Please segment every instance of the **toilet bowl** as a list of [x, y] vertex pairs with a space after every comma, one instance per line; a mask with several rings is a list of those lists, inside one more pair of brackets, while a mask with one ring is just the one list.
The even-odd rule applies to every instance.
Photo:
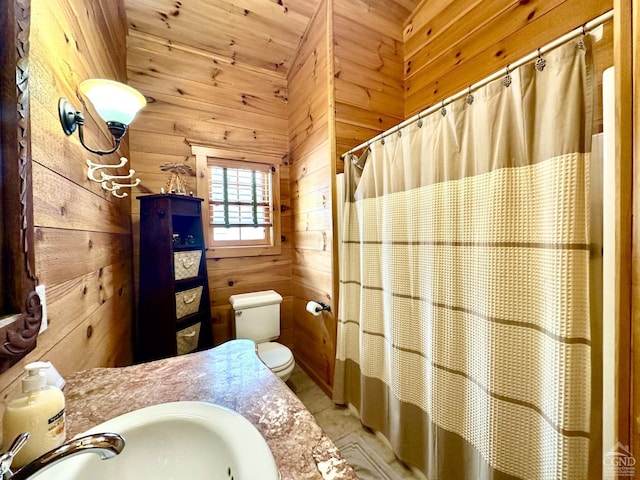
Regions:
[[257, 344], [257, 354], [262, 361], [268, 368], [285, 382], [288, 380], [295, 366], [295, 361], [292, 352], [288, 347], [276, 342], [265, 342]]
[[273, 290], [265, 291], [233, 295], [229, 299], [235, 313], [235, 322], [236, 338], [244, 338], [252, 340], [256, 343], [258, 356], [269, 369], [284, 381], [289, 378], [295, 366], [295, 359], [290, 349], [284, 345], [273, 341], [280, 336], [280, 305], [283, 297]]

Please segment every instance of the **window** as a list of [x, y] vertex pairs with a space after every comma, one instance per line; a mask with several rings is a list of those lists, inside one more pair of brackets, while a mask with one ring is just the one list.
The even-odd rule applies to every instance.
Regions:
[[[196, 156], [196, 165], [198, 172], [197, 196], [204, 197], [206, 203], [203, 209], [203, 224], [207, 234], [208, 257], [254, 256], [280, 253], [279, 168], [277, 163], [269, 163], [270, 160], [280, 160], [273, 158], [241, 155], [237, 152], [229, 152], [207, 147], [192, 146], [192, 150]], [[206, 196], [200, 192], [207, 192]]]
[[210, 158], [208, 162], [209, 178], [209, 227], [211, 231], [211, 244], [216, 245], [271, 245], [272, 231], [271, 215], [272, 205], [271, 199], [272, 171], [270, 165], [244, 163], [240, 165], [236, 162], [222, 161]]

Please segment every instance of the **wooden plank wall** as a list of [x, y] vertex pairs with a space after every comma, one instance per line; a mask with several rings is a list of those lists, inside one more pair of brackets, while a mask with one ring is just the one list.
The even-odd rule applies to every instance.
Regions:
[[[399, 123], [404, 119], [403, 24], [411, 12], [399, 2], [379, 2], [375, 1], [357, 2], [350, 0], [333, 0], [333, 25], [334, 59], [336, 152], [337, 156]], [[342, 171], [343, 162], [337, 160], [338, 171]], [[414, 6], [410, 2], [407, 7]]]
[[[418, 0], [377, 1], [328, 0], [322, 3], [308, 30], [289, 78], [290, 117], [289, 122], [292, 162], [292, 185], [294, 212], [294, 291], [301, 293], [294, 300], [294, 337], [296, 359], [327, 393], [331, 393], [334, 374], [338, 283], [338, 261], [333, 226], [337, 219], [332, 205], [335, 198], [335, 174], [344, 171], [340, 154], [402, 121], [404, 109], [403, 78], [403, 23]], [[304, 310], [307, 300], [322, 300], [332, 306], [332, 312], [315, 318]]]
[[[639, 406], [640, 380], [639, 344], [640, 337], [639, 306], [640, 294], [639, 260], [640, 230], [640, 204], [638, 195], [634, 193], [640, 185], [640, 123], [636, 120], [640, 117], [639, 96], [640, 92], [639, 41], [640, 12], [637, 3], [624, 0], [614, 0], [615, 12], [615, 86], [617, 102], [616, 109], [616, 129], [615, 148], [616, 154], [615, 185], [616, 189], [615, 206], [616, 210], [615, 235], [616, 242], [614, 255], [616, 264], [615, 297], [617, 347], [615, 352], [616, 384], [614, 392], [616, 411], [608, 413], [616, 424], [617, 440], [628, 448], [636, 461], [640, 451], [640, 410]], [[633, 467], [632, 476], [638, 477], [637, 462]], [[623, 478], [622, 473], [616, 478]], [[603, 445], [605, 451], [609, 446]]]
[[320, 316], [313, 316], [305, 310], [308, 300], [322, 301], [334, 306], [332, 299], [332, 237], [331, 164], [329, 138], [329, 70], [327, 24], [327, 0], [322, 0], [302, 42], [288, 79], [289, 89], [289, 129], [291, 172], [291, 186], [293, 217], [293, 296], [294, 352], [296, 360], [325, 391], [330, 391], [333, 380], [335, 349], [336, 323], [334, 313], [324, 313]]
[[[291, 221], [287, 121], [287, 83], [285, 75], [244, 63], [232, 57], [226, 58], [201, 49], [140, 31], [141, 25], [136, 24], [137, 29], [130, 29], [127, 39], [127, 65], [130, 84], [140, 90], [150, 101], [132, 124], [130, 131], [131, 159], [141, 183], [132, 196], [132, 217], [134, 233], [134, 261], [136, 273], [138, 260], [139, 202], [134, 198], [139, 194], [160, 192], [160, 188], [166, 185], [170, 175], [159, 168], [165, 163], [183, 163], [195, 170], [195, 160], [191, 153], [189, 142], [225, 149], [235, 152], [265, 153], [282, 158], [281, 176], [282, 236], [282, 254], [272, 256], [213, 259], [207, 260], [214, 341], [216, 345], [232, 338], [233, 312], [228, 300], [230, 295], [262, 290], [274, 289], [284, 297], [281, 314], [281, 342], [293, 346], [291, 275]], [[196, 196], [205, 197], [207, 192], [197, 192], [195, 176], [187, 179]], [[150, 21], [162, 21], [154, 16]]]
[[[117, 162], [118, 155], [109, 155], [101, 159], [80, 147], [77, 133], [67, 138], [58, 121], [58, 98], [64, 96], [85, 113], [87, 143], [95, 148], [107, 148], [110, 143], [106, 127], [96, 114], [83, 108], [77, 89], [82, 80], [94, 77], [109, 78], [126, 82], [124, 6], [122, 0], [60, 0], [56, 2], [31, 0], [30, 77], [36, 272], [40, 283], [45, 285], [50, 326], [38, 339], [36, 349], [0, 377], [3, 404], [20, 391], [19, 379], [25, 364], [37, 360], [50, 360], [63, 376], [82, 369], [129, 364], [131, 360], [131, 329], [133, 289], [131, 262], [131, 241], [130, 204], [128, 199], [118, 199], [87, 178], [86, 158], [99, 162]], [[126, 141], [118, 153], [128, 155]]]
[[481, 0], [437, 0], [422, 2], [405, 25], [404, 35], [405, 73], [405, 117], [409, 117], [422, 110], [482, 79], [525, 55], [612, 8], [612, 0], [536, 0], [526, 1], [502, 0], [491, 2], [491, 7]]
[[[640, 247], [640, 199], [633, 191], [640, 191], [640, 123], [636, 121], [640, 116], [640, 10], [637, 3], [630, 4], [621, 0], [614, 0], [617, 11], [624, 10], [619, 16], [619, 25], [626, 27], [624, 32], [616, 33], [616, 65], [620, 65], [620, 83], [631, 82], [633, 103], [621, 108], [627, 115], [623, 118], [619, 131], [622, 141], [620, 147], [621, 158], [632, 158], [632, 163], [624, 162], [619, 174], [621, 177], [632, 174], [631, 192], [628, 192], [629, 184], [625, 185], [626, 197], [632, 196], [632, 227], [629, 233], [629, 206], [622, 199], [622, 206], [625, 212], [624, 220], [618, 228], [621, 228], [620, 244], [628, 247], [620, 249], [621, 260], [629, 256], [628, 236], [631, 232], [632, 249], [632, 261], [631, 272], [627, 272], [628, 267], [621, 267], [625, 273], [621, 277], [624, 286], [618, 291], [620, 308], [618, 326], [620, 333], [631, 331], [631, 339], [622, 341], [617, 354], [617, 362], [622, 373], [618, 379], [617, 396], [626, 395], [626, 399], [621, 402], [617, 413], [619, 430], [625, 432], [629, 431], [631, 451], [637, 460], [640, 450], [640, 353]], [[624, 294], [631, 283], [631, 306], [625, 306]], [[629, 127], [633, 128], [633, 135], [628, 139]], [[620, 435], [620, 439], [624, 441], [625, 435]], [[625, 282], [631, 275], [631, 282]], [[622, 91], [629, 91], [628, 86]], [[629, 156], [629, 149], [634, 150]]]

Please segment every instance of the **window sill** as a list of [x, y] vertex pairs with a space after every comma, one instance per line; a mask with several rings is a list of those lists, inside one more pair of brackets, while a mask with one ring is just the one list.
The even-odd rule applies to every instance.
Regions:
[[272, 255], [281, 255], [281, 245], [276, 245], [274, 246], [267, 246], [223, 247], [208, 247], [206, 253], [206, 258], [211, 259], [242, 257], [248, 257]]

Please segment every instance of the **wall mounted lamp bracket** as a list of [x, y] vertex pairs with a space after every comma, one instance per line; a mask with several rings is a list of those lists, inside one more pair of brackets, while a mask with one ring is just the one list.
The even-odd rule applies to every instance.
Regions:
[[[147, 102], [145, 98], [141, 93], [129, 86], [112, 80], [102, 79], [91, 79], [81, 82], [78, 88], [91, 103], [97, 113], [105, 122], [113, 138], [114, 146], [109, 150], [98, 150], [88, 147], [84, 140], [84, 128], [85, 120], [82, 112], [76, 110], [66, 98], [60, 98], [58, 104], [59, 119], [64, 132], [68, 136], [78, 130], [80, 142], [90, 152], [101, 156], [111, 154], [117, 151], [129, 125], [139, 110], [145, 106]], [[129, 194], [119, 191], [124, 188], [134, 188], [140, 184], [140, 179], [136, 179], [131, 183], [120, 183], [120, 181], [132, 179], [135, 172], [132, 168], [127, 175], [117, 175], [107, 174], [102, 171], [96, 172], [100, 169], [108, 169], [114, 173], [128, 162], [127, 158], [121, 156], [119, 164], [97, 164], [87, 158], [87, 177], [94, 182], [100, 183], [103, 189], [111, 192], [113, 196], [120, 198], [125, 197]]]
[[106, 122], [109, 130], [114, 138], [114, 147], [109, 150], [96, 150], [89, 147], [85, 144], [83, 131], [84, 129], [84, 118], [81, 112], [76, 110], [70, 102], [65, 98], [61, 97], [58, 104], [59, 116], [62, 127], [66, 135], [72, 135], [78, 128], [80, 143], [89, 151], [100, 156], [115, 153], [120, 145], [121, 139], [127, 131], [127, 126], [118, 122], [110, 121]]

